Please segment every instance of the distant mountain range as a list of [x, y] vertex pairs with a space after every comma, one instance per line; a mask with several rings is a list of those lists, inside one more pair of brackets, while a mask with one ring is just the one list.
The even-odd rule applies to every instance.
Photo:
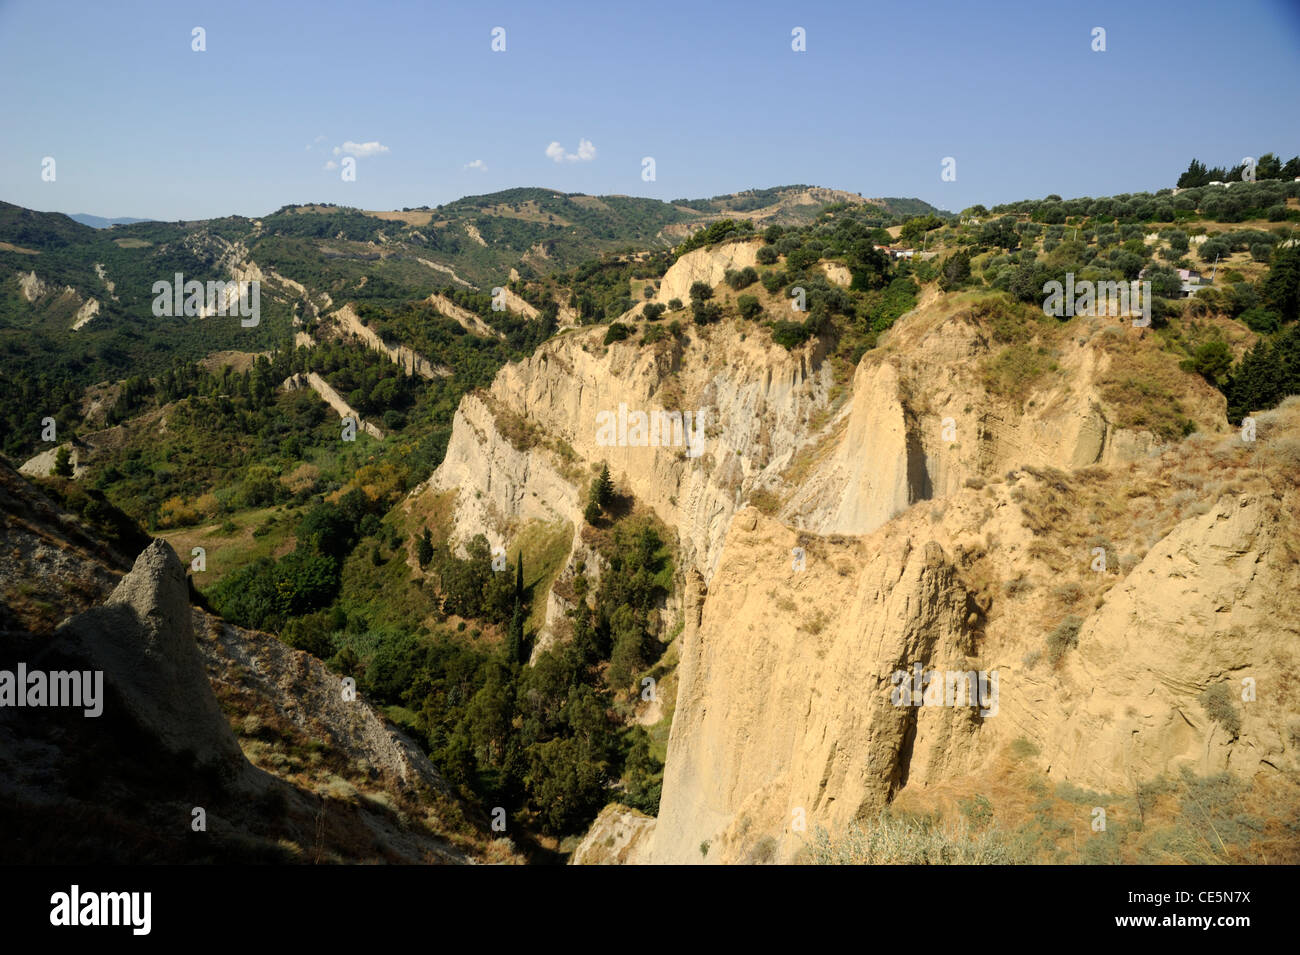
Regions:
[[[794, 185], [674, 202], [631, 196], [592, 196], [533, 187], [462, 198], [443, 205], [376, 211], [318, 203], [289, 205], [255, 218], [238, 216], [178, 222], [38, 212], [0, 201], [0, 353], [9, 367], [40, 365], [46, 374], [75, 388], [129, 374], [157, 375], [176, 361], [195, 361], [221, 350], [264, 351], [291, 337], [295, 318], [306, 319], [345, 302], [391, 309], [445, 290], [482, 293], [515, 282], [538, 282], [591, 263], [604, 253], [672, 249], [700, 229], [723, 218], [745, 220], [753, 229], [810, 225], [826, 208], [850, 210], [878, 228], [939, 210], [917, 199], [878, 199], [821, 187]], [[183, 317], [158, 321], [153, 314], [154, 284], [179, 274], [188, 282], [260, 277], [260, 319], [255, 327]]]
[[127, 225], [155, 220], [128, 217], [108, 218], [82, 213], [68, 215], [73, 220], [96, 229], [101, 229], [116, 225]]

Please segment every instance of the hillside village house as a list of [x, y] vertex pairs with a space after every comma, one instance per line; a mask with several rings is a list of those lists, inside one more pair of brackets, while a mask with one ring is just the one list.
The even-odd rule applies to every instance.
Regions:
[[[1210, 284], [1202, 285], [1202, 277], [1199, 271], [1188, 269], [1175, 269], [1180, 281], [1179, 298], [1185, 298], [1195, 296], [1201, 289], [1210, 287]], [[1147, 269], [1139, 270], [1138, 279], [1142, 280], [1146, 277]]]
[[895, 259], [909, 259], [914, 256], [915, 250], [910, 248], [876, 245], [875, 249], [882, 252]]

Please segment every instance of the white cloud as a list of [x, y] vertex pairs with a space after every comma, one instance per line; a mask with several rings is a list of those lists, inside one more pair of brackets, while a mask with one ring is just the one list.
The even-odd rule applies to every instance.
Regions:
[[312, 143], [307, 145], [305, 148], [308, 152], [312, 149], [314, 145], [318, 144], [326, 138], [324, 135], [320, 135], [314, 138]]
[[463, 167], [466, 169], [475, 169], [481, 171], [487, 171], [487, 164], [482, 159], [475, 159]]
[[347, 154], [358, 158], [362, 158], [390, 152], [388, 147], [383, 145], [376, 141], [361, 143], [346, 141], [340, 146], [333, 147], [333, 155]]
[[586, 139], [580, 139], [577, 152], [573, 153], [566, 152], [559, 142], [551, 142], [545, 150], [545, 155], [557, 163], [564, 162], [589, 161], [595, 158], [596, 149], [591, 141]]
[[328, 160], [324, 166], [324, 170], [334, 170], [338, 168], [338, 164], [332, 160]]

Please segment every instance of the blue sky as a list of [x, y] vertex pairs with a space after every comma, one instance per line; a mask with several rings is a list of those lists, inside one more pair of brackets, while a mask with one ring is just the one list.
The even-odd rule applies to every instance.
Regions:
[[[546, 186], [569, 192], [696, 198], [756, 187], [808, 182], [878, 196], [916, 196], [949, 210], [1045, 195], [1103, 195], [1169, 186], [1193, 155], [1216, 166], [1265, 151], [1300, 155], [1300, 5], [1293, 0], [1222, 3], [1152, 2], [725, 2], [583, 3], [187, 2], [0, 0], [0, 199], [43, 210], [168, 219], [264, 214], [289, 202], [324, 201], [375, 209], [425, 205], [515, 186]], [[325, 166], [358, 151], [356, 182]], [[591, 158], [554, 161], [547, 146], [575, 155], [584, 139], [595, 149]], [[956, 158], [956, 182], [940, 181], [941, 159]], [[792, 28], [806, 29], [807, 52], [791, 51]], [[1107, 52], [1091, 51], [1091, 30], [1105, 28]], [[41, 181], [41, 161], [56, 158], [56, 182]], [[496, 25], [506, 29], [506, 52], [489, 49]], [[655, 157], [656, 181], [641, 180], [641, 159]], [[191, 50], [191, 30], [206, 29], [206, 52]]]

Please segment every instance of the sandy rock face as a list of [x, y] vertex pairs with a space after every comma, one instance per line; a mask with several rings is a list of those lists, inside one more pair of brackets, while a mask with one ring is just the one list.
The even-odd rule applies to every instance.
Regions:
[[[950, 505], [942, 526], [916, 508], [864, 539], [831, 539], [802, 536], [747, 509], [735, 518], [697, 625], [689, 613], [681, 647], [680, 681], [659, 813], [649, 859], [657, 863], [790, 861], [818, 826], [837, 833], [858, 817], [871, 817], [905, 788], [923, 790], [992, 767], [1002, 747], [1021, 737], [1038, 747], [1049, 776], [1104, 792], [1129, 793], [1137, 783], [1185, 767], [1200, 775], [1227, 770], [1247, 778], [1298, 770], [1291, 684], [1300, 629], [1300, 570], [1282, 537], [1285, 520], [1275, 501], [1258, 495], [1225, 495], [1209, 512], [1183, 520], [1084, 618], [1077, 644], [1058, 668], [1021, 662], [1044, 638], [1025, 606], [1012, 605], [987, 620], [956, 558], [981, 530], [1018, 525], [1015, 508], [1001, 505], [992, 524], [980, 514], [979, 495], [966, 490]], [[891, 675], [919, 664], [928, 671], [997, 674], [995, 706], [895, 706]], [[1226, 684], [1241, 728], [1216, 723], [1201, 701], [1207, 687]], [[1257, 699], [1241, 701], [1244, 678], [1253, 678]], [[790, 554], [802, 545], [806, 567], [795, 571]], [[1002, 558], [1016, 565], [1019, 546]]]
[[[111, 686], [120, 702], [140, 725], [148, 728], [169, 751], [192, 751], [201, 762], [243, 764], [243, 755], [219, 708], [196, 648], [184, 569], [170, 545], [157, 538], [139, 555], [131, 571], [122, 578], [103, 605], [73, 617], [57, 630], [53, 647], [70, 651], [89, 668], [103, 670], [106, 690]], [[116, 703], [111, 694], [104, 706]]]
[[[946, 497], [959, 490], [967, 477], [997, 477], [1008, 469], [1028, 465], [1074, 469], [1092, 465], [1111, 465], [1147, 457], [1158, 444], [1153, 434], [1119, 428], [1108, 420], [1096, 382], [1106, 369], [1107, 356], [1094, 347], [1070, 346], [1060, 360], [1066, 382], [1034, 391], [1022, 407], [989, 394], [976, 374], [980, 362], [998, 349], [978, 325], [955, 315], [939, 322], [917, 311], [900, 319], [882, 347], [866, 354], [854, 373], [852, 399], [840, 412], [838, 433], [829, 450], [793, 491], [779, 515], [789, 524], [824, 534], [868, 534], [918, 501]], [[1210, 432], [1216, 428], [1213, 409], [1207, 409], [1199, 425]]]
[[291, 391], [309, 387], [313, 390], [339, 415], [340, 419], [351, 418], [358, 423], [358, 427], [366, 433], [379, 440], [384, 438], [382, 431], [371, 422], [361, 418], [360, 414], [347, 403], [345, 399], [316, 372], [309, 372], [305, 374], [297, 373], [287, 378], [282, 384], [282, 388]]
[[434, 364], [410, 348], [402, 345], [393, 346], [384, 341], [373, 329], [362, 323], [360, 319], [350, 305], [346, 305], [330, 315], [346, 333], [357, 336], [366, 346], [385, 355], [393, 362], [409, 374], [416, 374], [425, 379], [432, 379], [449, 376], [452, 372], [444, 366]]
[[722, 283], [726, 270], [736, 270], [757, 265], [756, 252], [766, 243], [761, 239], [753, 239], [693, 250], [680, 257], [665, 273], [654, 301], [665, 304], [675, 298], [688, 303], [691, 284], [702, 281], [712, 287]]
[[46, 293], [50, 287], [46, 282], [42, 280], [33, 271], [25, 274], [19, 273], [18, 280], [20, 292], [27, 302], [32, 302]]
[[[1291, 652], [1300, 637], [1300, 616], [1294, 615], [1300, 571], [1275, 540], [1279, 522], [1285, 519], [1268, 500], [1252, 495], [1226, 495], [1206, 514], [1186, 521], [1161, 540], [1080, 630], [1078, 655], [1070, 658], [1062, 680], [1076, 690], [1055, 706], [1036, 707], [1044, 716], [1043, 748], [1053, 775], [1116, 792], [1166, 769], [1184, 766], [1201, 775], [1229, 769], [1246, 777], [1296, 766], [1297, 752], [1290, 736], [1285, 685], [1295, 674]], [[1243, 726], [1236, 737], [1209, 717], [1197, 697], [1212, 685], [1226, 683]], [[1258, 698], [1248, 703], [1241, 700], [1245, 678], [1254, 680]]]
[[[18, 471], [23, 474], [34, 477], [45, 477], [50, 476], [55, 465], [59, 449], [65, 445], [59, 445], [37, 454], [25, 461], [19, 466]], [[85, 471], [85, 466], [80, 460], [80, 450], [73, 442], [66, 445], [70, 450], [69, 463], [73, 468], [73, 477], [80, 477]]]
[[100, 306], [98, 301], [92, 298], [86, 301], [78, 310], [74, 317], [74, 323], [71, 327], [73, 331], [78, 330], [86, 325], [98, 314]]
[[[747, 491], [775, 478], [806, 440], [810, 416], [825, 405], [831, 384], [830, 368], [812, 346], [791, 353], [752, 334], [743, 339], [732, 327], [693, 331], [690, 347], [675, 343], [645, 349], [630, 341], [602, 347], [603, 330], [582, 330], [555, 338], [527, 360], [504, 367], [485, 396], [466, 396], [456, 414], [447, 456], [428, 484], [433, 491], [457, 490], [456, 535], [463, 540], [481, 532], [496, 544], [519, 522], [534, 519], [579, 521], [593, 469], [607, 462], [616, 483], [646, 503], [679, 532], [689, 563], [698, 563], [708, 575], [718, 558], [728, 523]], [[689, 456], [683, 443], [636, 444], [630, 435], [608, 444], [599, 429], [600, 416], [636, 412], [690, 413], [702, 438], [701, 455]]]
[[653, 835], [656, 819], [636, 810], [614, 803], [604, 808], [570, 858], [571, 865], [619, 865], [644, 863], [650, 841]]
[[271, 701], [277, 710], [309, 735], [357, 760], [363, 760], [392, 787], [449, 794], [448, 785], [412, 740], [386, 723], [358, 692], [349, 698], [342, 692], [341, 680], [316, 658], [285, 645], [274, 636], [233, 626], [194, 608], [192, 614], [195, 628], [202, 636], [198, 645], [207, 663], [210, 678], [214, 683], [230, 681], [232, 672], [239, 672], [258, 697]]
[[980, 722], [973, 709], [900, 707], [891, 703], [892, 673], [917, 664], [965, 670], [975, 640], [968, 626], [968, 597], [943, 549], [934, 541], [915, 547], [905, 534], [878, 534], [870, 548], [855, 546], [806, 556], [805, 570], [794, 570], [790, 555], [799, 538], [788, 529], [747, 509], [735, 520], [697, 628], [689, 624], [683, 638], [679, 693], [651, 859], [657, 863], [738, 862], [791, 859], [815, 824], [838, 830], [861, 813], [876, 812], [910, 777], [936, 772], [957, 760]]

